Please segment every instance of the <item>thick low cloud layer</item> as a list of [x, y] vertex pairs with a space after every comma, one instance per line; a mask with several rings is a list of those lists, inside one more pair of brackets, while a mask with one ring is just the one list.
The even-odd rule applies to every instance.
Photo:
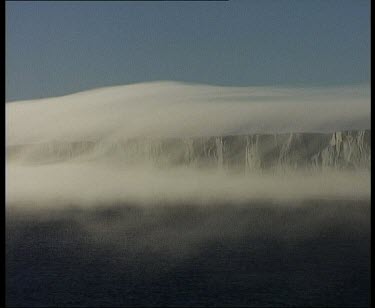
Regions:
[[369, 89], [365, 87], [315, 88], [303, 89], [260, 87], [224, 87], [193, 85], [167, 82], [156, 82], [99, 89], [53, 98], [30, 101], [14, 102], [6, 105], [6, 141], [8, 145], [56, 141], [81, 141], [103, 139], [124, 139], [142, 136], [170, 137], [195, 136], [210, 136], [255, 133], [324, 132], [370, 128], [370, 102]]
[[350, 200], [354, 199], [365, 200], [370, 196], [370, 174], [366, 172], [335, 172], [311, 174], [261, 175], [230, 175], [214, 171], [201, 171], [185, 169], [159, 170], [148, 168], [123, 169], [97, 164], [57, 164], [37, 166], [7, 166], [7, 203], [12, 204], [22, 204], [35, 207], [53, 207], [63, 205], [78, 205], [83, 207], [102, 204], [127, 203], [139, 205], [178, 204], [208, 205], [229, 202], [245, 203], [251, 200], [272, 200], [335, 199]]
[[[157, 82], [100, 89], [54, 98], [10, 103], [6, 105], [6, 146], [41, 143], [75, 141], [98, 141], [108, 143], [139, 137], [169, 137], [210, 136], [257, 133], [309, 132], [330, 132], [346, 130], [361, 130], [370, 128], [370, 107], [369, 88], [357, 87], [303, 89], [256, 87], [239, 88], [206, 86], [164, 82]], [[135, 166], [119, 164], [115, 161], [80, 160], [48, 163], [24, 163], [15, 159], [7, 162], [7, 203], [36, 207], [74, 204], [85, 205], [120, 202], [131, 202], [139, 204], [179, 203], [214, 204], [220, 202], [243, 202], [256, 199], [309, 199], [313, 198], [348, 199], [365, 199], [370, 197], [370, 172], [330, 172], [313, 174], [273, 175], [260, 174], [242, 175], [231, 175], [222, 170], [194, 170], [190, 168], [169, 168], [160, 171], [147, 164]]]

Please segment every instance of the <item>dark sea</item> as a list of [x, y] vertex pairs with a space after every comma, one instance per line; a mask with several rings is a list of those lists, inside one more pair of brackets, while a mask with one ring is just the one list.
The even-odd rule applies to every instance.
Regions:
[[186, 307], [201, 306], [288, 307], [292, 306], [305, 307], [368, 307], [370, 302], [370, 201], [333, 201], [315, 200], [300, 202], [256, 201], [245, 204], [211, 204], [206, 206], [185, 204], [139, 206], [126, 204], [104, 205], [81, 209], [72, 205], [54, 210], [25, 210], [12, 206], [7, 207], [6, 236], [6, 304], [10, 307], [34, 307], [57, 306], [62, 307], [181, 306]]

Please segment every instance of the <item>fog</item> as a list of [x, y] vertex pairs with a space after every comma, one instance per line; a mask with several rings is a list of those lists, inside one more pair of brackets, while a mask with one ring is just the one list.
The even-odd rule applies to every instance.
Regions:
[[6, 141], [7, 145], [57, 141], [68, 141], [126, 139], [146, 136], [163, 137], [203, 136], [261, 133], [326, 132], [370, 128], [370, 92], [368, 87], [314, 88], [295, 88], [247, 87], [238, 88], [194, 85], [168, 82], [147, 83], [98, 89], [60, 97], [28, 101], [13, 102], [6, 104]]
[[303, 199], [329, 198], [338, 199], [367, 199], [370, 194], [370, 174], [366, 172], [347, 173], [343, 172], [333, 172], [308, 175], [289, 174], [285, 175], [252, 175], [248, 176], [232, 175], [210, 171], [205, 172], [185, 169], [174, 169], [167, 171], [162, 171], [149, 168], [139, 168], [119, 170], [100, 165], [85, 165], [61, 164], [34, 167], [24, 166], [7, 166], [7, 203], [22, 204], [37, 206], [56, 206], [60, 204], [79, 204], [80, 206], [97, 205], [104, 203], [127, 202], [142, 205], [172, 203], [214, 204], [224, 202], [243, 202], [260, 199], [284, 199], [288, 200]]
[[99, 89], [55, 98], [10, 103], [6, 104], [6, 269], [7, 305], [20, 307], [47, 306], [103, 307], [122, 306], [307, 306], [369, 306], [370, 176], [371, 145], [369, 88], [364, 87], [322, 88], [301, 89], [261, 87], [237, 88], [159, 82]]
[[171, 138], [249, 134], [272, 134], [306, 132], [322, 132], [329, 133], [348, 130], [364, 130], [370, 128], [370, 96], [368, 87], [313, 88], [241, 87], [224, 87], [186, 84], [171, 82], [155, 82], [98, 89], [54, 98], [6, 103], [6, 144], [8, 148], [17, 145], [26, 146], [59, 142], [73, 142], [92, 141], [100, 144], [90, 155], [72, 159], [44, 161], [42, 152], [40, 162], [33, 162], [27, 159], [30, 152], [26, 149], [15, 159], [7, 159], [6, 172], [6, 194], [7, 206], [22, 205], [29, 208], [66, 206], [70, 204], [88, 206], [114, 202], [133, 203], [146, 206], [170, 203], [216, 204], [222, 202], [244, 202], [262, 199], [368, 199], [370, 195], [370, 171], [347, 171], [331, 170], [312, 173], [296, 172], [237, 174], [227, 170], [174, 167], [159, 168], [147, 161], [134, 165], [97, 154], [108, 146], [126, 140], [143, 137]]

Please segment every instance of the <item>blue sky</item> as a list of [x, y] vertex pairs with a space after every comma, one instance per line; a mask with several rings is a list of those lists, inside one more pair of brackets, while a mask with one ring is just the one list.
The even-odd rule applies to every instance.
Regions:
[[370, 1], [364, 0], [244, 0], [234, 0], [226, 2], [27, 2], [6, 2], [6, 101], [62, 95], [98, 87], [158, 80], [172, 80], [221, 85], [251, 86], [255, 85], [322, 86], [370, 83]]

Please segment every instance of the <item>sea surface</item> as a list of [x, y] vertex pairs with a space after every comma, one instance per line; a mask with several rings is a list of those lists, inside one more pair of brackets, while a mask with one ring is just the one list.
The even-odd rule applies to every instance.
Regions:
[[26, 210], [13, 205], [7, 207], [6, 234], [6, 303], [8, 307], [79, 306], [85, 307], [136, 306], [231, 306], [280, 307], [293, 306], [368, 307], [370, 303], [370, 200], [316, 200], [287, 202], [274, 200], [249, 202], [242, 204], [209, 204], [205, 205], [183, 204], [154, 205], [104, 204], [84, 209], [70, 203], [64, 208], [31, 210], [32, 204]]

